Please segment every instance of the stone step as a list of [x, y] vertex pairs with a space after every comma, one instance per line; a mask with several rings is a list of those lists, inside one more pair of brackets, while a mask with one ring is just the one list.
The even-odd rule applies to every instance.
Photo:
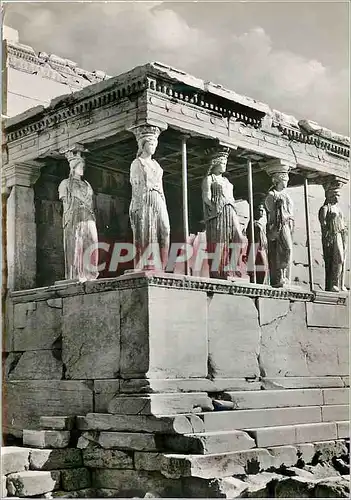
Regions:
[[346, 388], [337, 388], [323, 389], [323, 401], [324, 405], [350, 404], [349, 403], [349, 397], [350, 391], [348, 387], [344, 387]]
[[184, 434], [194, 432], [204, 432], [204, 426], [203, 421], [195, 414], [168, 416], [159, 417], [152, 415], [116, 415], [108, 414], [90, 413], [85, 416], [78, 416], [76, 419], [76, 425], [79, 430], [119, 431], [132, 432], [158, 433], [167, 434]]
[[271, 408], [263, 409], [237, 410], [201, 413], [196, 414], [204, 422], [204, 432], [210, 432], [240, 430], [248, 428], [256, 428], [300, 424], [321, 422], [321, 406], [309, 406], [307, 407]]
[[250, 449], [256, 446], [255, 441], [247, 433], [240, 431], [232, 431], [230, 432], [217, 432], [194, 434], [167, 436], [164, 439], [165, 448], [175, 452], [202, 454], [209, 454], [224, 453]]
[[332, 422], [324, 423], [316, 423], [296, 425], [281, 426], [260, 428], [249, 428], [245, 430], [255, 439], [257, 447], [265, 447], [281, 445], [285, 445], [303, 443], [307, 443], [315, 441], [324, 441], [337, 439], [337, 428], [336, 423]]
[[306, 464], [311, 463], [317, 452], [322, 461], [344, 455], [348, 451], [344, 440], [280, 446], [265, 448], [254, 448], [249, 450], [215, 454], [186, 454], [135, 452], [134, 457], [136, 471], [159, 471], [166, 477], [172, 478], [189, 477], [197, 477], [206, 479], [228, 477], [234, 475], [245, 475], [274, 468], [279, 469], [283, 464], [287, 467], [296, 465], [301, 458]]
[[345, 421], [349, 419], [349, 406], [347, 405], [331, 405], [327, 406], [323, 406], [321, 409], [322, 413], [322, 422], [326, 422]]
[[21, 472], [13, 473], [7, 476], [7, 487], [8, 495], [11, 496], [27, 497], [44, 494], [52, 491], [58, 489], [60, 482], [60, 471], [23, 471]]
[[338, 439], [349, 438], [350, 436], [350, 422], [348, 421], [342, 421], [340, 422], [336, 422], [337, 427], [337, 431]]
[[231, 391], [226, 393], [234, 404], [236, 409], [257, 409], [274, 408], [291, 407], [314, 406], [323, 405], [323, 397], [321, 389], [289, 389], [287, 390], [270, 390], [250, 391], [250, 395], [245, 391]]
[[116, 396], [112, 398], [108, 405], [108, 412], [112, 414], [121, 415], [169, 415], [190, 413], [197, 409], [204, 411], [209, 411], [213, 410], [212, 402], [206, 393], [197, 393], [175, 393], [157, 394], [139, 395], [137, 394], [125, 396]]
[[226, 394], [234, 404], [236, 409], [257, 409], [272, 408], [291, 407], [314, 406], [319, 406], [333, 404], [348, 404], [348, 388], [338, 388], [336, 389], [294, 389], [272, 390], [244, 391], [227, 391]]

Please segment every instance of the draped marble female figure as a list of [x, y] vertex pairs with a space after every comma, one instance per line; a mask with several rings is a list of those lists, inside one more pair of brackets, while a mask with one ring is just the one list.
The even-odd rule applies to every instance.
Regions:
[[[157, 127], [143, 126], [138, 128], [134, 131], [138, 144], [137, 158], [132, 162], [130, 169], [130, 180], [132, 188], [132, 197], [129, 211], [136, 254], [134, 261], [136, 269], [165, 269], [167, 262], [169, 248], [170, 230], [169, 218], [163, 188], [163, 171], [160, 165], [152, 157], [156, 150], [160, 131]], [[148, 262], [149, 257], [153, 259], [153, 263]]]
[[[268, 245], [266, 233], [266, 223], [267, 223], [265, 206], [261, 200], [255, 204], [253, 213], [254, 217], [253, 223], [254, 229], [254, 249], [255, 253], [254, 262], [256, 273], [256, 282], [259, 284], [266, 284], [268, 275]], [[252, 250], [252, 235], [251, 228], [252, 222], [250, 218], [246, 231], [246, 235], [248, 240], [247, 253], [246, 251], [245, 261], [250, 265], [250, 254]], [[250, 282], [254, 282], [254, 275], [253, 270], [249, 270], [248, 274], [250, 278]]]
[[65, 269], [65, 279], [77, 279], [82, 282], [96, 279], [98, 276], [97, 268], [98, 262], [98, 237], [96, 225], [96, 221], [93, 209], [93, 189], [87, 181], [81, 178], [84, 174], [85, 160], [78, 151], [77, 153], [69, 152], [65, 154], [70, 166], [70, 171], [69, 178], [62, 181], [59, 186], [59, 198], [63, 203], [63, 226]]
[[270, 284], [275, 287], [281, 287], [290, 284], [292, 263], [293, 235], [294, 226], [293, 207], [293, 203], [291, 198], [286, 190], [289, 178], [288, 172], [280, 171], [272, 173], [273, 185], [265, 199], [265, 205], [267, 212], [267, 231], [270, 280]]
[[325, 184], [325, 189], [326, 199], [319, 211], [319, 219], [321, 227], [322, 237], [323, 254], [325, 263], [325, 290], [337, 292], [345, 289], [344, 282], [346, 255], [347, 233], [347, 227], [342, 212], [338, 203], [340, 196], [340, 188], [341, 184], [336, 181]]
[[238, 260], [240, 256], [244, 239], [235, 207], [235, 202], [233, 194], [233, 186], [228, 179], [223, 176], [225, 171], [229, 154], [229, 148], [221, 148], [211, 154], [210, 166], [207, 174], [202, 183], [202, 192], [204, 216], [206, 228], [207, 251], [211, 254], [216, 253], [216, 258], [212, 260], [212, 264], [210, 270], [210, 277], [219, 278], [228, 278], [236, 275]]

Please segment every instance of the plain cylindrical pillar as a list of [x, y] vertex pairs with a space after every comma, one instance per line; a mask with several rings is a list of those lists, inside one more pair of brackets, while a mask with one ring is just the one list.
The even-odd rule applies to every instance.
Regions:
[[187, 137], [183, 137], [182, 140], [182, 189], [183, 211], [183, 231], [185, 247], [185, 257], [186, 255], [185, 264], [185, 274], [189, 276], [189, 267], [187, 245], [189, 237], [189, 227], [188, 204], [188, 196], [187, 173]]
[[256, 255], [255, 248], [254, 225], [254, 217], [253, 194], [252, 171], [251, 159], [247, 161], [248, 179], [248, 191], [249, 197], [250, 219], [251, 219], [250, 230], [251, 244], [249, 256], [249, 266], [252, 265], [253, 278], [253, 282], [256, 283], [256, 276], [255, 259]]
[[304, 193], [305, 215], [306, 229], [307, 239], [308, 261], [309, 272], [310, 290], [313, 291], [314, 287], [313, 268], [311, 238], [310, 222], [309, 211], [308, 186], [308, 180], [306, 177], [304, 180]]

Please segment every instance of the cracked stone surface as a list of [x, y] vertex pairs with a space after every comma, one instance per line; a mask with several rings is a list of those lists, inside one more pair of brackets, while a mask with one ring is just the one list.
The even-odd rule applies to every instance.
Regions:
[[67, 379], [112, 379], [118, 376], [120, 368], [120, 307], [118, 291], [95, 294], [79, 295], [64, 300], [63, 315], [63, 339], [62, 356], [66, 371], [65, 375]]
[[259, 351], [260, 328], [258, 322], [258, 313], [253, 300], [249, 297], [239, 296], [234, 297], [227, 295], [216, 294], [209, 300], [208, 311], [208, 327], [209, 350], [214, 371], [216, 377], [253, 377], [258, 376], [260, 372], [257, 358]]
[[61, 380], [63, 373], [63, 365], [61, 359], [61, 350], [41, 350], [39, 351], [28, 351], [23, 353], [17, 361], [16, 366], [11, 371], [7, 377], [11, 380], [26, 380], [30, 379], [51, 380]]
[[305, 302], [291, 302], [288, 313], [278, 315], [276, 320], [272, 320], [261, 327], [262, 333], [261, 337], [260, 356], [261, 368], [267, 377], [321, 376], [346, 375], [348, 371], [348, 338], [346, 330], [326, 328], [307, 328]]
[[50, 349], [62, 332], [62, 309], [49, 306], [46, 301], [33, 302], [14, 304], [14, 333], [13, 331], [14, 344], [13, 351], [26, 351], [33, 350]]

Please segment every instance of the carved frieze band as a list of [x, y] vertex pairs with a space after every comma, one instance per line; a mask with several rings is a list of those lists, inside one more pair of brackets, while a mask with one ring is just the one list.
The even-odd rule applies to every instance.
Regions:
[[[69, 285], [55, 285], [34, 291], [31, 294], [26, 291], [20, 291], [12, 292], [11, 296], [14, 303], [42, 300], [46, 300], [53, 297], [62, 297], [74, 295], [79, 295], [87, 293], [96, 293], [117, 290], [133, 289], [151, 286], [166, 288], [201, 291], [208, 293], [218, 293], [232, 295], [241, 295], [255, 298], [262, 297], [276, 299], [281, 299], [305, 301], [313, 301], [315, 297], [315, 293], [305, 290], [297, 290], [286, 288], [279, 289], [266, 286], [250, 284], [245, 284], [226, 281], [192, 279], [187, 277], [178, 277], [170, 275], [169, 277], [153, 275], [155, 276], [134, 277], [128, 277], [128, 279], [99, 280], [92, 282]], [[346, 297], [338, 296], [338, 303], [342, 304], [346, 301]]]

